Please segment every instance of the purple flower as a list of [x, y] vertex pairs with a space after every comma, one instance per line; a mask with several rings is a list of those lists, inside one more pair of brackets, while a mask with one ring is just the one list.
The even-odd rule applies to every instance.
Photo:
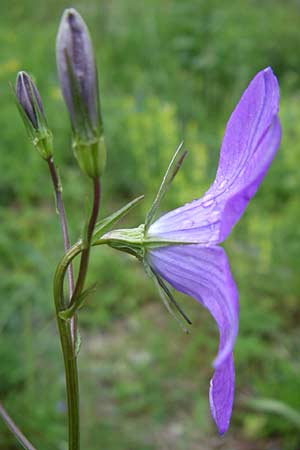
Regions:
[[180, 242], [181, 245], [167, 245], [148, 249], [145, 255], [146, 260], [154, 272], [164, 279], [177, 290], [193, 297], [209, 310], [218, 325], [220, 337], [219, 351], [214, 363], [215, 372], [211, 381], [209, 399], [212, 414], [220, 434], [224, 434], [228, 428], [232, 411], [234, 392], [234, 377], [233, 348], [238, 329], [238, 295], [225, 251], [219, 245], [229, 234], [232, 228], [242, 215], [249, 201], [253, 197], [269, 166], [280, 144], [281, 132], [278, 116], [279, 96], [278, 83], [271, 69], [267, 68], [257, 74], [250, 84], [233, 112], [227, 125], [221, 149], [220, 158], [215, 180], [203, 197], [165, 214], [149, 227], [147, 239]]
[[243, 213], [249, 201], [255, 194], [280, 144], [281, 130], [278, 117], [279, 97], [278, 83], [271, 69], [267, 68], [257, 74], [250, 84], [233, 112], [227, 125], [222, 145], [219, 163], [215, 180], [203, 197], [166, 214], [152, 223], [159, 204], [185, 157], [185, 153], [180, 154], [181, 145], [177, 150], [164, 177], [162, 184], [150, 210], [147, 215], [145, 225], [129, 230], [114, 230], [101, 237], [114, 248], [134, 255], [143, 262], [148, 274], [154, 279], [167, 306], [172, 311], [171, 305], [189, 322], [164, 283], [163, 279], [180, 292], [192, 296], [210, 311], [218, 326], [220, 336], [219, 351], [214, 363], [215, 372], [211, 381], [209, 395], [211, 411], [220, 434], [224, 434], [228, 428], [232, 411], [234, 392], [234, 378], [233, 347], [238, 331], [238, 320], [239, 310], [237, 289], [231, 273], [226, 253], [218, 244], [224, 240]]

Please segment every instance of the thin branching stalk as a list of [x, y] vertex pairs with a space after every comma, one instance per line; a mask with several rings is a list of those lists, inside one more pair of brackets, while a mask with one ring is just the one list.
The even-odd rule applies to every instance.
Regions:
[[[65, 253], [69, 250], [70, 246], [70, 242], [67, 222], [65, 210], [62, 195], [62, 189], [59, 177], [52, 157], [50, 157], [47, 161], [54, 189], [56, 201], [56, 205], [60, 220], [63, 238]], [[74, 278], [73, 274], [72, 265], [71, 263], [68, 268], [68, 283], [70, 298], [72, 297], [74, 289]]]
[[93, 184], [94, 198], [93, 205], [86, 233], [86, 236], [84, 241], [84, 245], [81, 256], [79, 270], [75, 288], [70, 303], [70, 307], [74, 304], [80, 296], [84, 287], [87, 272], [93, 233], [97, 220], [99, 209], [100, 207], [101, 189], [100, 179], [96, 176], [93, 180]]
[[10, 430], [15, 436], [25, 450], [36, 450], [35, 448], [24, 435], [14, 422], [6, 411], [2, 404], [0, 402], [0, 415]]
[[[64, 301], [63, 292], [59, 302], [55, 301], [57, 320], [63, 354], [65, 370], [66, 385], [68, 409], [69, 439], [69, 450], [79, 450], [80, 446], [79, 411], [79, 397], [78, 374], [76, 348], [77, 331], [76, 328], [76, 316], [72, 317], [71, 321], [64, 322], [57, 316]], [[70, 245], [69, 234], [65, 210], [62, 195], [62, 189], [58, 174], [52, 156], [47, 161], [54, 189], [56, 201], [56, 207], [59, 215], [63, 238], [65, 252], [68, 252]], [[74, 291], [74, 280], [72, 264], [68, 265], [67, 272], [69, 299], [71, 299]]]
[[[69, 250], [70, 246], [69, 232], [64, 204], [62, 196], [62, 188], [59, 176], [52, 157], [49, 157], [47, 161], [54, 189], [56, 202], [56, 206], [58, 213], [60, 221], [63, 238], [64, 248], [65, 253]], [[71, 263], [68, 268], [67, 274], [69, 297], [71, 301], [74, 290], [74, 281], [73, 268]], [[75, 314], [70, 323], [73, 345], [75, 349], [76, 343], [77, 327], [76, 325], [77, 319]]]

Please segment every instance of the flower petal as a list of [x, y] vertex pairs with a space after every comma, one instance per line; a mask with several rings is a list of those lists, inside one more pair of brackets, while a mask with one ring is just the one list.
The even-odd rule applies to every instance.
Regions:
[[267, 68], [257, 74], [246, 90], [237, 106], [233, 112], [227, 125], [222, 145], [216, 179], [210, 188], [201, 199], [194, 201], [174, 210], [158, 219], [149, 229], [149, 235], [162, 237], [166, 239], [188, 242], [209, 243], [218, 243], [224, 240], [243, 213], [249, 201], [255, 193], [265, 174], [279, 146], [281, 135], [280, 123], [278, 117], [279, 92], [277, 80], [271, 69]]
[[228, 428], [232, 409], [234, 390], [234, 370], [232, 352], [234, 343], [238, 330], [238, 293], [230, 271], [229, 264], [225, 252], [221, 247], [215, 246], [207, 247], [199, 245], [181, 245], [156, 248], [151, 250], [147, 256], [147, 260], [154, 270], [177, 290], [193, 297], [208, 309], [216, 321], [219, 329], [220, 341], [218, 355], [214, 362], [215, 372], [211, 381], [210, 392], [210, 399], [211, 411], [220, 433], [223, 434]]
[[209, 397], [211, 412], [220, 433], [222, 435], [226, 432], [229, 426], [234, 396], [234, 387], [235, 377], [233, 356], [231, 354], [215, 371], [214, 375], [210, 383]]

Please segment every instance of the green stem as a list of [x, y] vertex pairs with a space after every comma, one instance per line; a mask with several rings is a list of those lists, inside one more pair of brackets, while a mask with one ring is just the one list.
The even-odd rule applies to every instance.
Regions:
[[[52, 181], [55, 194], [56, 204], [57, 209], [60, 220], [63, 238], [64, 248], [65, 252], [69, 251], [70, 246], [70, 242], [68, 229], [66, 215], [62, 195], [62, 188], [60, 180], [52, 156], [46, 160], [47, 161]], [[74, 278], [73, 274], [72, 265], [68, 266], [68, 284], [70, 295], [70, 299], [72, 295], [74, 290]]]
[[76, 353], [73, 344], [70, 322], [64, 321], [57, 316], [57, 320], [63, 354], [64, 361], [68, 410], [69, 440], [69, 450], [80, 450], [80, 426], [79, 403], [79, 390], [78, 373]]
[[[80, 424], [79, 401], [79, 388], [77, 362], [76, 347], [73, 340], [72, 333], [71, 322], [63, 320], [58, 314], [77, 301], [80, 295], [84, 286], [88, 265], [91, 243], [94, 229], [97, 219], [99, 209], [101, 189], [100, 188], [100, 182], [98, 178], [93, 178], [94, 192], [94, 200], [90, 218], [88, 225], [86, 237], [82, 244], [73, 246], [65, 255], [63, 259], [68, 255], [66, 264], [60, 263], [54, 278], [54, 297], [57, 321], [62, 348], [64, 361], [68, 409], [69, 437], [69, 450], [80, 450]], [[77, 281], [70, 303], [65, 301], [64, 296], [64, 276], [74, 257], [80, 252], [82, 253]]]
[[[54, 298], [56, 310], [56, 314], [64, 360], [67, 392], [69, 431], [69, 450], [80, 450], [79, 405], [78, 373], [77, 366], [76, 355], [73, 344], [69, 325], [69, 321], [65, 321], [59, 317], [59, 313], [65, 309], [66, 307], [64, 299], [64, 278], [67, 270], [73, 259], [83, 251], [83, 245], [81, 241], [70, 248], [69, 251], [65, 254], [57, 267], [54, 277]], [[106, 244], [107, 240], [99, 240], [96, 245]]]
[[[58, 265], [54, 277], [54, 298], [56, 307], [59, 312], [65, 310], [63, 291], [64, 280], [67, 269], [74, 259], [77, 256], [83, 251], [84, 247], [82, 241], [79, 241], [71, 247], [63, 256]], [[97, 246], [107, 244], [110, 240], [98, 238], [97, 242], [94, 243], [93, 246]]]
[[[76, 327], [76, 318], [75, 314], [70, 322], [62, 322], [58, 315], [60, 309], [62, 305], [56, 299], [55, 303], [56, 309], [57, 320], [64, 360], [66, 383], [68, 410], [69, 434], [69, 450], [79, 450], [80, 446], [79, 411], [79, 397], [78, 374], [76, 352], [76, 338], [77, 334]], [[52, 156], [47, 161], [54, 189], [57, 208], [60, 220], [63, 238], [65, 252], [69, 251], [70, 243], [66, 215], [62, 195], [62, 189], [58, 174]], [[67, 268], [68, 276], [69, 299], [71, 299], [74, 289], [74, 281], [72, 263]], [[60, 299], [63, 305], [63, 291]]]
[[[65, 308], [65, 304], [63, 288], [64, 284], [64, 276], [69, 264], [64, 266], [62, 271], [63, 277], [59, 280], [60, 271], [57, 271], [54, 278], [54, 298], [56, 310], [56, 316], [63, 354], [64, 361], [67, 396], [68, 410], [69, 434], [69, 450], [80, 450], [79, 406], [79, 396], [78, 375], [76, 354], [72, 339], [70, 323], [63, 320], [59, 317], [59, 312]], [[71, 254], [70, 263], [75, 256], [77, 255], [76, 251], [73, 257], [72, 252], [73, 246], [67, 254]], [[76, 245], [74, 250], [78, 251]]]
[[[67, 252], [70, 247], [70, 243], [69, 234], [66, 215], [64, 204], [62, 196], [62, 187], [58, 173], [53, 160], [52, 156], [46, 160], [48, 165], [49, 170], [55, 194], [56, 206], [60, 220], [64, 246], [64, 251]], [[73, 268], [71, 263], [68, 268], [68, 279], [69, 297], [71, 301], [74, 289], [74, 281]], [[74, 349], [76, 345], [76, 336], [77, 320], [75, 315], [74, 315], [70, 324]]]

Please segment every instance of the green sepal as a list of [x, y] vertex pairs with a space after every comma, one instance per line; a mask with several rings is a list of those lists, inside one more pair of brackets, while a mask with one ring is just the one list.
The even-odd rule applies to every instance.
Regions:
[[42, 133], [36, 133], [36, 137], [33, 139], [32, 143], [43, 159], [47, 160], [52, 157], [53, 153], [53, 138], [52, 134], [50, 130], [43, 130], [45, 131], [41, 134]]
[[[161, 277], [153, 270], [146, 260], [144, 260], [143, 263], [145, 270], [147, 274], [153, 281], [159, 292], [159, 294], [166, 308], [169, 312], [174, 318], [180, 326], [180, 327], [184, 332], [185, 334], [189, 334], [189, 332], [182, 322], [181, 318], [182, 318], [191, 326], [191, 322], [186, 315], [179, 306], [168, 288], [165, 284]], [[180, 313], [181, 317], [179, 317]]]
[[74, 135], [73, 138], [73, 143], [72, 143], [74, 154], [77, 160], [81, 170], [88, 176], [92, 178], [98, 177], [103, 174], [105, 168], [106, 162], [106, 148], [104, 138], [103, 136], [95, 137], [94, 139], [87, 141], [82, 140], [79, 135]]
[[145, 254], [144, 243], [144, 225], [140, 225], [139, 227], [130, 229], [126, 229], [114, 230], [109, 232], [102, 236], [102, 240], [103, 238], [109, 246], [120, 251], [125, 252], [137, 257], [138, 259], [142, 260]]
[[170, 186], [172, 182], [179, 170], [188, 152], [183, 149], [183, 142], [181, 142], [171, 160], [164, 176], [161, 184], [155, 199], [149, 211], [146, 216], [145, 225], [145, 233], [147, 232], [150, 226], [153, 222], [160, 204], [163, 198]]
[[93, 246], [99, 238], [105, 233], [116, 223], [122, 218], [126, 215], [136, 206], [144, 199], [144, 195], [141, 195], [118, 210], [112, 214], [103, 219], [96, 224], [95, 229], [93, 235], [92, 242]]
[[151, 237], [145, 236], [145, 225], [143, 224], [138, 227], [130, 229], [119, 229], [110, 231], [105, 234], [101, 236], [101, 240], [112, 247], [120, 250], [125, 251], [138, 257], [143, 257], [146, 251], [150, 249], [169, 246], [180, 245], [184, 245], [199, 244], [199, 241], [190, 241], [170, 240], [162, 238], [156, 237]]

